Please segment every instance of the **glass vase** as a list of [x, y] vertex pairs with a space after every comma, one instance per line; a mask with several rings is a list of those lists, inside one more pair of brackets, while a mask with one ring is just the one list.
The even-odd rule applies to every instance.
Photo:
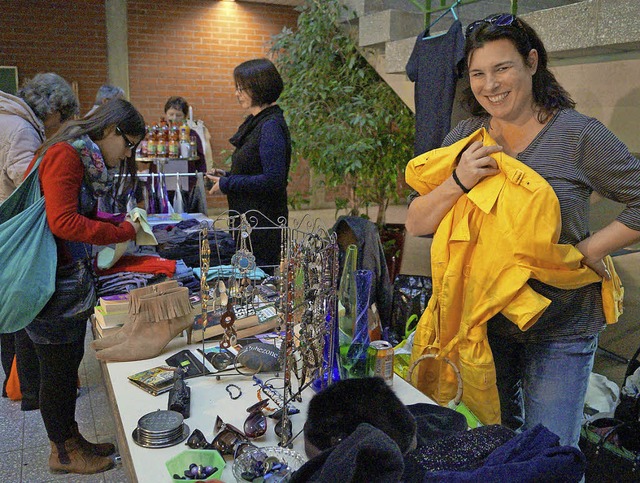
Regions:
[[372, 270], [356, 270], [354, 273], [354, 279], [356, 291], [356, 301], [354, 315], [355, 319], [353, 336], [350, 342], [340, 344], [339, 352], [340, 372], [341, 379], [354, 378], [371, 377], [373, 374], [373, 364], [375, 352], [370, 346], [368, 319], [369, 298], [373, 276]]
[[339, 333], [339, 345], [349, 344], [353, 337], [355, 322], [356, 294], [355, 274], [357, 267], [358, 250], [356, 245], [352, 244], [347, 247], [345, 254], [345, 259], [338, 289], [338, 297], [339, 307], [338, 311]]

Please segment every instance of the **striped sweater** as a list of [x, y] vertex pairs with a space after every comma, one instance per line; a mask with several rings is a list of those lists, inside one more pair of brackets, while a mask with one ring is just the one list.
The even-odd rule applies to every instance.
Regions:
[[[623, 143], [599, 121], [570, 109], [558, 111], [526, 149], [515, 157], [532, 168], [550, 183], [559, 200], [562, 219], [562, 225], [559, 243], [576, 244], [589, 236], [589, 211], [590, 195], [594, 191], [609, 199], [627, 205], [616, 219], [631, 229], [640, 231], [640, 161], [632, 155]], [[597, 334], [605, 325], [599, 282], [574, 290], [562, 290], [531, 279], [529, 285], [539, 293], [550, 299], [552, 303], [537, 323], [526, 332], [522, 332], [500, 314], [489, 322], [489, 331], [512, 337], [519, 342], [537, 342], [549, 340], [578, 338]], [[443, 144], [449, 145], [469, 135], [482, 126], [489, 128], [489, 116], [479, 116], [462, 121], [446, 137]]]

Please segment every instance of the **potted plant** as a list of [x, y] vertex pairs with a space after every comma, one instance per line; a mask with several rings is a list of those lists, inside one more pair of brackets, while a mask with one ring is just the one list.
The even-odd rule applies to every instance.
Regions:
[[336, 0], [307, 0], [299, 9], [297, 29], [286, 28], [272, 40], [271, 51], [285, 83], [285, 89], [279, 101], [286, 115], [292, 135], [294, 155], [297, 159], [306, 159], [313, 170], [323, 176], [323, 182], [330, 187], [345, 187], [347, 196], [336, 200], [337, 209], [346, 208], [351, 216], [361, 216], [371, 204], [379, 206], [377, 224], [383, 227], [388, 204], [399, 199], [400, 184], [399, 179], [407, 163], [413, 156], [414, 117], [410, 110], [359, 52], [351, 30], [339, 23], [346, 13], [345, 7]]

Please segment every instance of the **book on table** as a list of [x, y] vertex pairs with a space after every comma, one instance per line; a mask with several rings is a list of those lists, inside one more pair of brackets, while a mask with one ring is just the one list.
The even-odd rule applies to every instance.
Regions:
[[154, 396], [167, 392], [173, 387], [175, 369], [169, 366], [157, 366], [136, 373], [127, 377], [129, 381], [136, 386]]
[[99, 298], [98, 306], [100, 306], [105, 314], [118, 313], [128, 313], [129, 305], [128, 294], [117, 294], [115, 295], [103, 296]]
[[91, 317], [91, 320], [94, 331], [94, 336], [97, 338], [101, 338], [109, 336], [114, 334], [119, 331], [122, 326], [118, 325], [111, 327], [102, 327], [97, 321], [94, 313]]
[[130, 317], [129, 312], [123, 312], [107, 313], [101, 305], [97, 305], [94, 309], [94, 314], [97, 323], [104, 329], [115, 327], [120, 327], [129, 321]]

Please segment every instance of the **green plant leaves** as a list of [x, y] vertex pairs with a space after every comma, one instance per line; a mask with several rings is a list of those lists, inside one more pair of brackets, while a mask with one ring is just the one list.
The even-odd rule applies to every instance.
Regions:
[[327, 186], [347, 186], [349, 191], [348, 208], [352, 214], [359, 215], [362, 207], [378, 203], [382, 213], [390, 201], [398, 199], [398, 177], [413, 156], [414, 118], [412, 113], [361, 54], [348, 26], [339, 27], [339, 21], [346, 17], [344, 7], [335, 0], [309, 0], [300, 7], [297, 29], [286, 28], [272, 39], [271, 50], [285, 83], [285, 90], [279, 101], [287, 117], [294, 141], [294, 153], [297, 158], [308, 160], [310, 167], [324, 176]]

